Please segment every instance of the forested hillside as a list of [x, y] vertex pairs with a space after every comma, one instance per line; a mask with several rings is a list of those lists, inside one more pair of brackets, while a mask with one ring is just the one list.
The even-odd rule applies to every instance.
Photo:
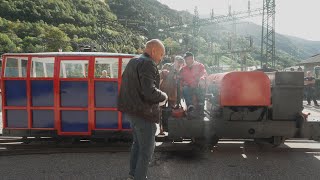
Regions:
[[[191, 24], [193, 20], [193, 16], [187, 12], [179, 12], [171, 9], [167, 6], [160, 3], [156, 0], [0, 0], [0, 53], [9, 52], [32, 52], [57, 51], [61, 48], [64, 51], [79, 51], [79, 47], [86, 45], [95, 46], [99, 51], [129, 53], [140, 53], [143, 48], [143, 44], [149, 39], [154, 38], [158, 38], [164, 41], [167, 48], [167, 54], [177, 54], [182, 53], [188, 50], [193, 50], [197, 52], [197, 58], [209, 66], [214, 65], [214, 53], [221, 52], [225, 52], [229, 50], [228, 44], [229, 36], [228, 28], [223, 28], [223, 30], [215, 30], [216, 26], [202, 27], [198, 38], [193, 38], [193, 29], [190, 27], [182, 27], [183, 24]], [[319, 43], [281, 35], [277, 35], [277, 58], [279, 66], [284, 67], [292, 65], [304, 58], [312, 55], [317, 52], [320, 47]], [[248, 66], [259, 64], [260, 54], [260, 39], [261, 27], [256, 25], [252, 25], [245, 27], [239, 27], [239, 36], [234, 38], [233, 48], [237, 49], [246, 48], [248, 45], [248, 40], [244, 37], [248, 34], [252, 35], [254, 39], [254, 45], [253, 52], [244, 54]], [[240, 57], [238, 57], [226, 54], [221, 56], [221, 63], [229, 65], [236, 68], [240, 66]], [[175, 28], [172, 26], [180, 26]]]
[[[143, 44], [143, 40], [139, 36], [133, 35], [131, 31], [123, 27], [117, 20], [116, 15], [111, 12], [108, 4], [104, 1], [82, 0], [2, 0], [0, 3], [0, 52], [29, 52], [52, 51], [57, 51], [60, 47], [65, 51], [78, 51], [78, 46], [83, 44], [88, 45], [97, 46], [98, 40], [103, 41], [101, 50], [112, 52], [122, 52], [135, 53], [139, 47]], [[126, 37], [125, 41], [123, 37]]]

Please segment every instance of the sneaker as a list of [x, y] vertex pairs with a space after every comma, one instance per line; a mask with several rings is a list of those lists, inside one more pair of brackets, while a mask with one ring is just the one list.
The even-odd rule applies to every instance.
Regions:
[[317, 105], [316, 103], [315, 106], [319, 107], [318, 103]]
[[308, 103], [307, 105], [310, 106], [312, 104]]

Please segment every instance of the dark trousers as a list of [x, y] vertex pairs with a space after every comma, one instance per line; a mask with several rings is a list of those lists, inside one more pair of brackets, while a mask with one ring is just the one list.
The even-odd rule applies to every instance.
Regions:
[[[186, 102], [187, 107], [189, 107], [191, 105], [198, 106], [202, 106], [204, 105], [205, 97], [205, 91], [203, 89], [199, 88], [193, 88], [188, 86], [184, 86], [182, 90], [183, 96]], [[192, 103], [193, 96], [196, 96], [198, 99], [198, 104], [193, 104], [193, 101]]]
[[313, 101], [315, 105], [319, 105], [318, 104], [316, 100], [315, 93], [315, 88], [313, 87], [306, 87], [306, 96], [308, 104], [310, 104], [312, 99], [312, 101]]
[[155, 142], [156, 124], [139, 117], [134, 116], [126, 114], [124, 114], [129, 120], [131, 124], [133, 139], [133, 143], [131, 149], [130, 166], [130, 170], [129, 175], [133, 176], [135, 180], [142, 180], [147, 179], [147, 174], [148, 166], [151, 160], [154, 150], [155, 146]]

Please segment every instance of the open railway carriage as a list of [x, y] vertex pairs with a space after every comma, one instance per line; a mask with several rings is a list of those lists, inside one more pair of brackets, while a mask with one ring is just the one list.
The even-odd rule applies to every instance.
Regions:
[[[66, 136], [97, 137], [109, 138], [130, 135], [130, 124], [117, 109], [117, 99], [121, 77], [126, 65], [133, 56], [125, 54], [95, 53], [87, 53], [48, 53], [4, 54], [1, 84], [2, 88], [3, 108], [3, 134], [7, 136], [35, 136], [57, 137]], [[303, 72], [277, 72], [273, 73], [253, 72], [232, 72], [222, 74], [212, 74], [207, 79], [207, 91], [205, 111], [205, 117], [188, 118], [188, 116], [176, 116], [172, 114], [163, 117], [164, 124], [167, 124], [168, 136], [157, 140], [179, 141], [185, 139], [192, 139], [197, 142], [214, 144], [221, 138], [246, 138], [269, 142], [274, 145], [279, 145], [287, 138], [300, 137], [320, 140], [320, 122], [307, 122], [301, 112], [303, 108], [302, 100], [303, 96]], [[106, 69], [109, 77], [101, 77], [101, 72]]]
[[[128, 121], [117, 110], [117, 99], [122, 73], [126, 65], [133, 56], [125, 54], [95, 53], [36, 53], [14, 54], [4, 54], [3, 59], [2, 80], [1, 78], [3, 105], [3, 134], [7, 136], [81, 136], [98, 136], [100, 133], [129, 132], [130, 126]], [[105, 69], [108, 73], [108, 77], [101, 77], [101, 73]]]

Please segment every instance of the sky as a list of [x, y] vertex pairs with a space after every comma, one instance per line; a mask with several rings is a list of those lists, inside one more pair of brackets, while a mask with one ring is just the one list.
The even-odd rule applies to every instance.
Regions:
[[[320, 18], [320, 0], [276, 0], [276, 32], [279, 33], [298, 37], [310, 40], [316, 41], [320, 41], [320, 23], [317, 18]], [[233, 11], [243, 11], [248, 9], [248, 0], [157, 0], [162, 3], [168, 5], [170, 8], [178, 10], [187, 10], [192, 14], [196, 5], [199, 11], [200, 15], [210, 14], [212, 8], [216, 14], [224, 15], [228, 14], [228, 6], [231, 5]], [[251, 9], [261, 8], [264, 0], [251, 0]], [[262, 16], [259, 17], [250, 19], [248, 20], [261, 25]]]

